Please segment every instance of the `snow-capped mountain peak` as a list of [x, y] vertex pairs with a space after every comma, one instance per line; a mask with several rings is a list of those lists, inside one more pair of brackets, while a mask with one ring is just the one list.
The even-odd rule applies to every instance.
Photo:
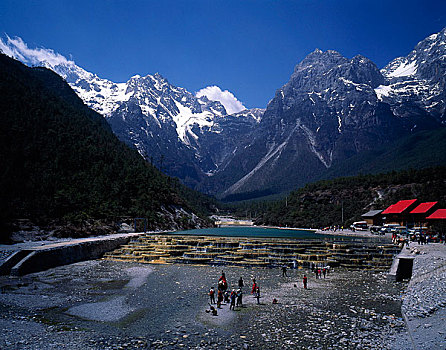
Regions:
[[446, 66], [446, 27], [438, 33], [433, 34], [418, 43], [412, 51], [407, 56], [395, 58], [380, 71], [388, 81], [374, 90], [381, 101], [391, 104], [394, 113], [400, 116], [405, 116], [407, 113], [405, 105], [410, 104], [428, 112], [433, 117], [439, 121], [444, 123], [446, 78], [445, 74]]

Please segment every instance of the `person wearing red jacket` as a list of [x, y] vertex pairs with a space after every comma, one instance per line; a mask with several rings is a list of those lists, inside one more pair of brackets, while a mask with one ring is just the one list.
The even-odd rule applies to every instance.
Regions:
[[254, 277], [253, 279], [253, 284], [251, 294], [255, 294], [255, 293], [257, 289], [256, 279]]

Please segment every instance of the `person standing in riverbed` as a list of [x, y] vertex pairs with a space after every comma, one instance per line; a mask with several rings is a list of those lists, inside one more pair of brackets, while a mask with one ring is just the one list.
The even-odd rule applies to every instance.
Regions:
[[256, 280], [257, 279], [253, 278], [253, 284], [251, 294], [255, 294], [256, 292], [257, 287]]
[[223, 301], [223, 293], [219, 288], [217, 296], [217, 308], [221, 308], [221, 304]]
[[243, 306], [242, 301], [242, 299], [243, 293], [241, 288], [240, 287], [237, 291], [237, 301], [236, 303], [237, 307], [241, 307]]
[[225, 291], [224, 294], [224, 301], [227, 305], [230, 301], [230, 295], [229, 291]]
[[240, 290], [241, 289], [244, 287], [244, 282], [241, 276], [238, 282], [238, 286]]
[[211, 304], [215, 304], [215, 292], [214, 287], [211, 287], [210, 292], [209, 290], [210, 302]]
[[260, 298], [260, 289], [258, 285], [256, 288], [255, 295], [256, 300], [257, 298], [257, 304], [260, 304], [259, 300]]
[[304, 289], [307, 289], [307, 277], [308, 276], [304, 275], [303, 280], [303, 285]]
[[222, 274], [218, 281], [218, 289], [224, 291], [227, 289], [228, 285], [225, 274], [223, 271]]
[[233, 289], [230, 295], [230, 310], [235, 310], [235, 306], [236, 300], [237, 295], [234, 289]]
[[282, 268], [282, 277], [288, 277], [287, 274], [287, 269], [286, 265], [283, 265]]

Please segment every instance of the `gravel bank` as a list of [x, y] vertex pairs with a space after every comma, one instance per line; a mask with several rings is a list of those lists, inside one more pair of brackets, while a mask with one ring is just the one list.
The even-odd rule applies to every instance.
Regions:
[[415, 256], [412, 278], [402, 298], [403, 303], [402, 308], [415, 349], [446, 349], [446, 245], [437, 243], [425, 245], [420, 245], [412, 243], [410, 249], [421, 252]]
[[[261, 305], [258, 305], [245, 286], [244, 307], [232, 311], [224, 304], [217, 317], [205, 312], [208, 300], [207, 292], [216, 282], [222, 271], [222, 267], [171, 265], [146, 265], [99, 261], [87, 261], [21, 277], [0, 277], [0, 314], [0, 349], [125, 349], [129, 348], [198, 349], [220, 348], [239, 349], [410, 349], [410, 343], [401, 312], [401, 293], [407, 284], [387, 282], [385, 273], [357, 272], [337, 270], [325, 279], [315, 279], [309, 270], [288, 270], [290, 277], [283, 277], [280, 269], [263, 269], [223, 268], [230, 284], [235, 283], [241, 275], [247, 284], [256, 276], [262, 291]], [[305, 272], [309, 278], [309, 289], [303, 290], [301, 280]], [[272, 304], [273, 297], [278, 299], [278, 304]]]

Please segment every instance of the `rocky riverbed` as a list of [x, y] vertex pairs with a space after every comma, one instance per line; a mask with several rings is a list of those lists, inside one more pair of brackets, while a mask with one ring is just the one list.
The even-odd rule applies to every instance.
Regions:
[[409, 284], [402, 298], [402, 311], [415, 349], [425, 350], [436, 349], [446, 349], [446, 245], [442, 244], [436, 244], [420, 245], [412, 243], [409, 250], [415, 257], [413, 269], [413, 274]]
[[[288, 270], [289, 277], [283, 277], [280, 269], [224, 268], [230, 287], [242, 276], [246, 284], [250, 284], [252, 277], [256, 277], [261, 289], [260, 306], [249, 293], [250, 286], [245, 286], [244, 307], [232, 311], [225, 304], [216, 317], [206, 312], [209, 288], [217, 283], [222, 267], [173, 265], [142, 265], [96, 260], [69, 265], [21, 277], [0, 277], [0, 326], [1, 332], [0, 349], [75, 349], [178, 348], [201, 349], [217, 348], [240, 349], [410, 349], [411, 345], [401, 312], [401, 294], [408, 283], [388, 283], [384, 273], [337, 270], [329, 274], [326, 279], [316, 279], [309, 270]], [[309, 276], [309, 288], [304, 290], [301, 283], [304, 272]], [[273, 298], [278, 300], [277, 304], [272, 303]]]

